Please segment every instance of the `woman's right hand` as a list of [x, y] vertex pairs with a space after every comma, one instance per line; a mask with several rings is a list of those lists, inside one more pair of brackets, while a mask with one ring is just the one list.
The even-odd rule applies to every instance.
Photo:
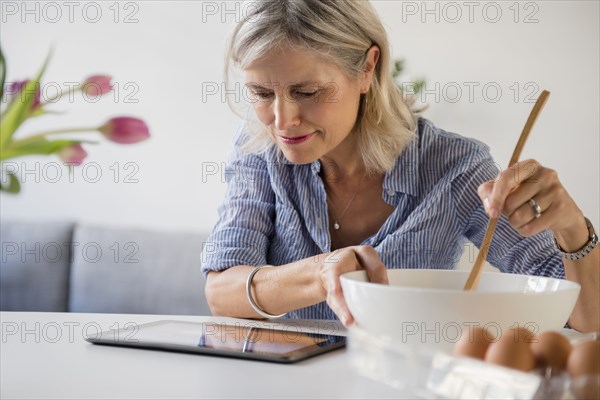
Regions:
[[372, 246], [351, 246], [334, 251], [330, 253], [323, 254], [319, 259], [320, 263], [319, 270], [319, 279], [326, 298], [326, 302], [346, 327], [352, 324], [354, 320], [350, 312], [343, 295], [341, 286], [340, 277], [343, 273], [364, 269], [367, 273], [369, 281], [374, 283], [389, 284], [388, 280], [387, 271], [378, 254]]

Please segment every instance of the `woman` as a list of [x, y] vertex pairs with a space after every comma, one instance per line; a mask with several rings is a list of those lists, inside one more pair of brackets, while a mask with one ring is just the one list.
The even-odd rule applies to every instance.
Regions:
[[[268, 0], [254, 3], [250, 13], [235, 27], [227, 56], [226, 77], [232, 63], [243, 71], [252, 99], [253, 118], [238, 132], [227, 171], [228, 189], [220, 216], [203, 257], [203, 272], [207, 277], [206, 296], [214, 314], [246, 318], [286, 316], [301, 318], [339, 318], [346, 326], [354, 322], [341, 292], [339, 275], [364, 268], [372, 282], [387, 283], [386, 267], [454, 268], [467, 238], [480, 247], [489, 216], [501, 218], [487, 260], [504, 272], [563, 277], [578, 282], [583, 289], [568, 323], [581, 331], [600, 330], [600, 260], [586, 218], [561, 184], [555, 172], [528, 159], [499, 174], [485, 144], [444, 131], [412, 113], [391, 79], [389, 46], [384, 28], [369, 2]], [[553, 239], [563, 252], [577, 254], [561, 257]]]

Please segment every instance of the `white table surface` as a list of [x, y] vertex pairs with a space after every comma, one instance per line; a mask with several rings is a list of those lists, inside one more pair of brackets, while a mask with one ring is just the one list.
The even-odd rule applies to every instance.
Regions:
[[[63, 399], [112, 398], [356, 398], [415, 398], [414, 394], [401, 392], [391, 387], [360, 376], [351, 365], [348, 352], [344, 349], [325, 354], [294, 364], [279, 364], [210, 356], [95, 345], [84, 341], [85, 330], [92, 336], [97, 329], [104, 331], [129, 323], [138, 324], [165, 319], [204, 322], [245, 322], [227, 318], [160, 315], [50, 313], [26, 312], [1, 312], [2, 335], [0, 346], [0, 395], [1, 399], [26, 398], [59, 398]], [[341, 326], [339, 335], [345, 332]]]

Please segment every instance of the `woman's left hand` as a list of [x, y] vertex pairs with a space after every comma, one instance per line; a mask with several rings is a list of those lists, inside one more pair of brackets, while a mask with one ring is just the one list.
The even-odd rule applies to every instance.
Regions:
[[[478, 189], [478, 193], [489, 216], [497, 219], [501, 213], [506, 214], [511, 225], [523, 236], [532, 236], [546, 229], [550, 229], [563, 249], [567, 251], [575, 251], [582, 247], [588, 240], [588, 233], [583, 213], [561, 183], [556, 172], [543, 166], [535, 160], [526, 160], [517, 163], [501, 173], [497, 179], [483, 183]], [[536, 202], [539, 207], [536, 218]]]

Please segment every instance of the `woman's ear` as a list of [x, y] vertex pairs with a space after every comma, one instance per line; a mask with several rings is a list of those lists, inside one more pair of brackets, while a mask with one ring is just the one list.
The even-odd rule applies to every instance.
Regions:
[[365, 93], [369, 91], [372, 81], [373, 77], [380, 54], [380, 48], [376, 45], [372, 45], [368, 50], [366, 54], [366, 59], [363, 79], [361, 83], [361, 92]]

